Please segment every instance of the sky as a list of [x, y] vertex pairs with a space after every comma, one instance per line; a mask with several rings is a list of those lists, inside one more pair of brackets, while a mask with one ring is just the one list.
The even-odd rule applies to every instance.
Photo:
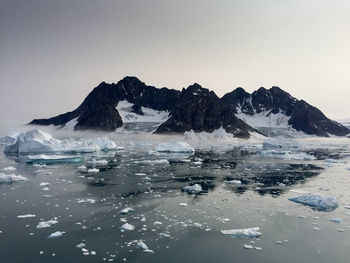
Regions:
[[135, 76], [149, 85], [180, 89], [196, 82], [213, 91], [220, 97], [240, 86], [250, 92], [262, 87], [279, 86], [298, 99], [303, 99], [322, 110], [329, 117], [335, 119], [350, 118], [350, 0], [175, 0], [80, 0], [0, 0], [0, 124], [17, 123], [26, 123], [35, 118], [50, 117], [75, 109], [95, 86], [102, 82], [116, 82], [126, 76]]

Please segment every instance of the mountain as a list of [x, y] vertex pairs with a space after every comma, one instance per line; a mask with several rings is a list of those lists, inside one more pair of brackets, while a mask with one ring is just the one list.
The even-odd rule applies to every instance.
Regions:
[[158, 127], [155, 133], [170, 133], [174, 132], [181, 133], [192, 130], [196, 132], [212, 132], [222, 127], [227, 132], [233, 134], [237, 137], [249, 137], [249, 132], [255, 131], [254, 129], [235, 116], [233, 107], [228, 104], [221, 104], [219, 98], [213, 91], [203, 88], [198, 84], [194, 84], [185, 89], [183, 89], [170, 114], [170, 118]]
[[68, 112], [49, 119], [36, 119], [29, 123], [35, 125], [64, 125], [71, 121], [75, 120], [74, 125], [74, 130], [85, 130], [89, 129], [109, 131], [113, 131], [118, 128], [123, 126], [123, 121], [116, 107], [120, 101], [127, 101], [133, 104], [131, 111], [142, 116], [141, 106], [160, 111], [170, 111], [173, 107], [180, 94], [180, 91], [163, 88], [159, 89], [152, 86], [148, 86], [135, 77], [126, 77], [117, 83], [108, 84], [104, 82], [100, 84], [88, 95], [80, 106], [72, 112]]
[[114, 131], [118, 128], [133, 130], [146, 130], [158, 133], [183, 133], [187, 131], [204, 132], [211, 132], [221, 128], [237, 137], [247, 138], [254, 131], [258, 131], [262, 127], [284, 127], [310, 134], [321, 136], [337, 135], [341, 136], [349, 134], [350, 130], [338, 123], [327, 118], [321, 111], [302, 100], [298, 100], [278, 87], [273, 87], [269, 90], [261, 88], [251, 94], [240, 88], [226, 94], [220, 99], [214, 92], [204, 88], [198, 84], [194, 84], [181, 91], [164, 88], [159, 89], [145, 84], [135, 77], [126, 77], [117, 83], [108, 84], [103, 82], [93, 89], [80, 106], [74, 110], [48, 119], [36, 119], [29, 123], [35, 125], [51, 125], [72, 127], [76, 130], [95, 130]]
[[350, 133], [350, 130], [342, 125], [326, 117], [320, 110], [304, 101], [296, 99], [289, 94], [278, 87], [273, 87], [270, 89], [260, 88], [251, 94], [247, 92], [242, 88], [238, 88], [222, 97], [221, 100], [223, 104], [228, 104], [232, 106], [237, 117], [245, 121], [250, 125], [256, 128], [261, 127], [291, 127], [297, 131], [301, 131], [307, 134], [328, 137], [329, 135], [344, 136]]

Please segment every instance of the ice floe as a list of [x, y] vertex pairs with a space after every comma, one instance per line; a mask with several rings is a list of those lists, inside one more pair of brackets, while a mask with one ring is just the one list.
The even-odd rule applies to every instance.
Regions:
[[28, 218], [32, 218], [36, 216], [37, 215], [31, 214], [26, 214], [24, 215], [18, 215], [17, 218], [22, 219]]
[[131, 231], [135, 229], [135, 226], [132, 225], [128, 223], [126, 223], [122, 225], [121, 228], [122, 230], [127, 231]]
[[193, 184], [195, 185], [190, 185], [183, 187], [183, 190], [189, 193], [193, 194], [197, 194], [203, 191], [203, 190], [200, 184]]
[[52, 219], [47, 221], [43, 221], [39, 222], [37, 226], [35, 227], [39, 229], [45, 228], [48, 228], [58, 223], [58, 221], [55, 217], [55, 219]]
[[26, 162], [29, 163], [49, 164], [64, 163], [77, 163], [82, 161], [82, 158], [78, 156], [64, 155], [53, 155], [41, 154], [39, 155], [30, 155], [26, 156]]
[[9, 171], [12, 172], [16, 170], [16, 168], [11, 166], [7, 167], [6, 167], [1, 170], [5, 171]]
[[154, 251], [149, 249], [147, 245], [141, 240], [140, 240], [136, 242], [136, 248], [142, 250], [143, 252], [150, 253], [154, 253]]
[[35, 129], [19, 134], [16, 138], [16, 142], [13, 144], [6, 147], [5, 151], [6, 153], [17, 154], [42, 153], [65, 152], [92, 152], [106, 150], [116, 150], [117, 146], [115, 142], [106, 137], [102, 137], [89, 139], [68, 139], [60, 140], [52, 137], [52, 135], [37, 129]]
[[157, 145], [156, 145], [155, 149], [157, 152], [174, 153], [194, 153], [195, 150], [194, 149], [192, 146], [185, 142], [174, 142], [170, 143], [161, 143]]
[[263, 233], [259, 232], [260, 228], [258, 227], [253, 227], [255, 228], [237, 229], [225, 230], [221, 230], [221, 233], [227, 235], [238, 238], [252, 238], [261, 236], [262, 234]]
[[50, 238], [57, 238], [63, 236], [63, 234], [67, 233], [63, 231], [57, 231], [52, 233], [47, 237]]
[[130, 207], [128, 207], [123, 209], [122, 209], [119, 213], [123, 215], [128, 214], [130, 212], [134, 211], [134, 209]]
[[336, 209], [339, 205], [339, 204], [336, 198], [334, 197], [328, 196], [330, 197], [323, 196], [319, 194], [305, 194], [303, 195], [289, 198], [289, 200], [298, 203], [312, 207], [319, 210], [323, 210], [328, 211]]
[[16, 181], [26, 181], [27, 179], [27, 178], [20, 175], [10, 174], [6, 174], [0, 173], [0, 184], [3, 183], [12, 183]]

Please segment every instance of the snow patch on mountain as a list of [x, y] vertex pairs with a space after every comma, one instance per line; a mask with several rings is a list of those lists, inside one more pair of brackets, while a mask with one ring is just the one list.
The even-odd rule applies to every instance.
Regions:
[[119, 101], [117, 106], [116, 108], [118, 111], [124, 123], [137, 122], [144, 122], [161, 123], [165, 122], [169, 117], [169, 112], [167, 111], [159, 111], [149, 108], [145, 107], [141, 107], [142, 111], [144, 115], [140, 115], [136, 113], [132, 112], [132, 108], [133, 104], [125, 100], [123, 101]]

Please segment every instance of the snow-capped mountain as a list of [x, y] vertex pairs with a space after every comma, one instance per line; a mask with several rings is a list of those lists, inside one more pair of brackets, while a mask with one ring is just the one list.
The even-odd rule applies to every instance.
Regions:
[[233, 105], [236, 116], [255, 128], [278, 127], [288, 128], [303, 132], [310, 135], [325, 136], [333, 135], [342, 136], [349, 134], [349, 130], [341, 124], [327, 118], [320, 110], [304, 101], [296, 99], [289, 94], [278, 87], [273, 87], [268, 90], [264, 88], [259, 89], [250, 94], [243, 89], [239, 88], [225, 95], [221, 99], [223, 103]]
[[329, 119], [319, 110], [302, 100], [298, 100], [278, 87], [273, 87], [269, 90], [262, 88], [250, 94], [243, 89], [239, 88], [227, 94], [220, 99], [214, 92], [204, 88], [196, 83], [181, 91], [164, 88], [159, 89], [145, 84], [135, 77], [126, 77], [117, 83], [108, 84], [104, 82], [100, 84], [88, 95], [80, 106], [73, 111], [47, 119], [35, 119], [29, 124], [40, 125], [55, 125], [76, 130], [86, 130], [90, 129], [97, 130], [114, 131], [119, 127], [138, 130], [141, 123], [147, 130], [159, 133], [183, 133], [187, 131], [202, 132], [212, 132], [219, 129], [223, 129], [227, 132], [237, 137], [249, 137], [251, 132], [260, 131], [264, 132], [263, 127], [277, 128], [282, 127], [310, 134], [321, 136], [337, 135], [342, 136], [349, 134], [350, 130], [336, 122]]

